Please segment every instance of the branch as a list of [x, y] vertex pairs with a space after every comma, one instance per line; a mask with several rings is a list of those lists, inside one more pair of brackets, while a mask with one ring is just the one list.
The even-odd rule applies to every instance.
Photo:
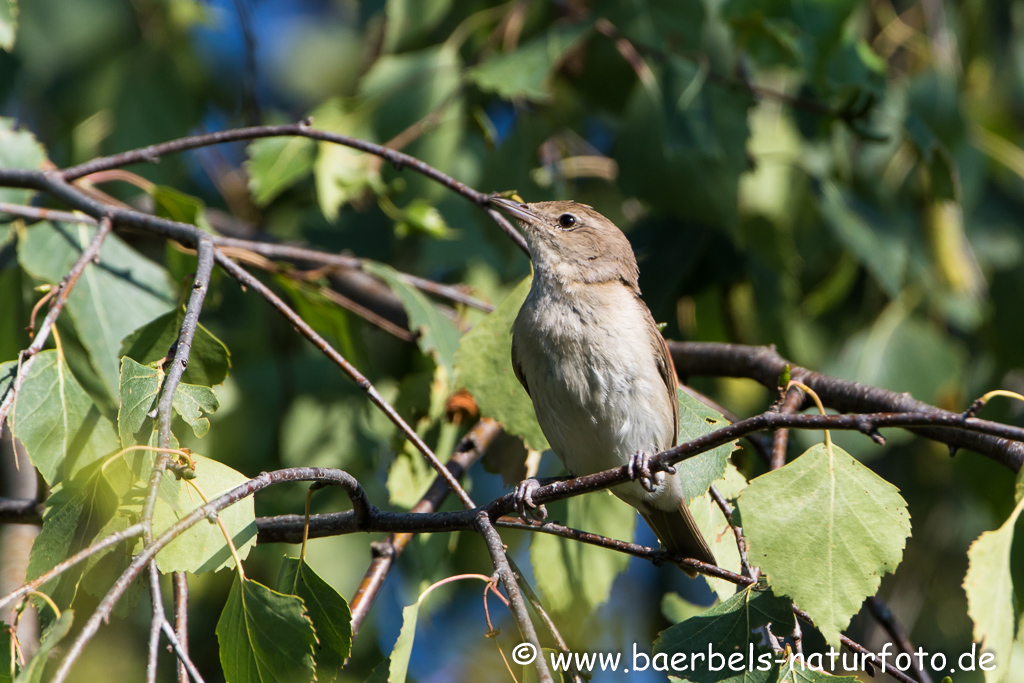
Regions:
[[[173, 572], [172, 577], [174, 608], [174, 633], [179, 644], [178, 683], [188, 683], [188, 677], [190, 672], [188, 668], [188, 606], [189, 590], [187, 574], [183, 572]], [[197, 671], [192, 675], [197, 683], [202, 683]]]
[[[142, 162], [155, 163], [165, 155], [218, 144], [269, 137], [297, 136], [346, 146], [381, 157], [399, 169], [406, 167], [431, 179], [482, 207], [488, 207], [490, 196], [469, 187], [414, 157], [387, 147], [351, 137], [311, 128], [311, 118], [300, 123], [271, 126], [258, 126], [229, 130], [183, 138], [93, 160], [61, 171], [59, 176], [67, 182], [97, 172]], [[524, 253], [529, 253], [525, 241], [505, 217], [493, 209], [487, 209], [487, 213]], [[0, 174], [0, 183], [4, 182]]]
[[756, 380], [773, 392], [777, 389], [778, 379], [788, 364], [793, 379], [808, 385], [817, 393], [825, 405], [842, 412], [889, 412], [914, 413], [944, 419], [918, 425], [882, 425], [878, 426], [927, 427], [910, 430], [921, 436], [948, 444], [953, 452], [958, 448], [966, 448], [991, 458], [1017, 472], [1024, 461], [1024, 443], [1019, 429], [1011, 428], [1007, 431], [980, 429], [972, 429], [973, 434], [960, 430], [929, 428], [933, 426], [956, 427], [956, 414], [919, 401], [908, 395], [826, 376], [791, 363], [780, 356], [773, 347], [691, 342], [668, 342], [677, 372], [682, 379], [691, 376], [744, 377]]
[[919, 666], [917, 661], [913, 659], [914, 648], [907, 634], [899, 623], [886, 603], [876, 596], [868, 597], [867, 604], [870, 612], [883, 627], [900, 649], [911, 656], [911, 665], [914, 675], [923, 683], [933, 683], [931, 677], [928, 672]]
[[46, 503], [33, 499], [16, 499], [0, 498], [0, 524], [14, 523], [19, 524], [41, 524]]
[[[414, 533], [392, 533], [383, 541], [372, 545], [373, 558], [350, 603], [352, 632], [354, 638], [368, 614], [379, 591], [398, 557], [413, 537]], [[501, 432], [501, 425], [489, 418], [482, 418], [462, 439], [445, 466], [455, 479], [461, 479], [466, 470], [483, 455], [492, 442]], [[419, 514], [433, 513], [442, 505], [450, 490], [445, 481], [439, 475], [418, 503], [411, 508], [410, 513]]]
[[144, 547], [132, 560], [128, 567], [118, 578], [82, 628], [53, 677], [50, 683], [65, 683], [72, 666], [99, 628], [100, 624], [107, 621], [115, 606], [129, 586], [162, 548], [193, 526], [223, 509], [271, 485], [294, 481], [315, 481], [340, 485], [349, 493], [362, 490], [358, 482], [344, 471], [319, 468], [293, 468], [272, 473], [264, 473], [195, 509]]
[[140, 522], [107, 536], [70, 557], [43, 574], [8, 594], [0, 599], [0, 609], [4, 608], [85, 560], [99, 552], [130, 538], [142, 535], [144, 527]]
[[441, 475], [467, 508], [476, 507], [471, 498], [423, 440], [383, 398], [369, 380], [363, 375], [279, 297], [263, 283], [222, 254], [216, 253], [216, 262], [244, 287], [253, 289], [265, 299], [293, 325], [297, 331], [309, 340], [359, 386], [376, 406], [381, 409], [406, 437], [424, 456], [435, 470]]
[[539, 680], [543, 683], [555, 683], [547, 665], [536, 630], [531, 620], [525, 603], [505, 553], [505, 548], [499, 535], [485, 511], [481, 511], [476, 518], [476, 529], [483, 537], [496, 572], [503, 585], [510, 603], [510, 607], [523, 640], [533, 645], [536, 656], [534, 664]]
[[[259, 239], [246, 239], [237, 237], [216, 235], [210, 236], [216, 246], [243, 249], [269, 258], [302, 265], [311, 264], [336, 267], [335, 273], [348, 274], [344, 271], [361, 271], [369, 260], [349, 255], [322, 251], [311, 247], [275, 242], [271, 237], [261, 234]], [[400, 279], [428, 294], [489, 313], [494, 309], [493, 305], [470, 295], [460, 285], [449, 285], [399, 271], [398, 275]], [[5, 202], [0, 202], [0, 213], [37, 221], [41, 220], [74, 223], [98, 224], [96, 220], [90, 216], [69, 212]], [[214, 221], [213, 228], [225, 233], [222, 226]], [[393, 303], [401, 308], [401, 301], [395, 296]]]

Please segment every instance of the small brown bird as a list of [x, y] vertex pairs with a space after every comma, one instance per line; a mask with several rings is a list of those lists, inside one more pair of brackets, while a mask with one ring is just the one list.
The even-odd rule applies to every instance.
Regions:
[[[651, 474], [646, 455], [674, 447], [678, 436], [678, 407], [674, 369], [665, 342], [639, 292], [637, 262], [626, 236], [609, 220], [588, 206], [568, 201], [525, 204], [494, 197], [491, 201], [519, 221], [535, 268], [531, 289], [513, 324], [512, 361], [515, 374], [532, 399], [537, 419], [550, 445], [568, 471], [578, 477], [627, 464], [638, 479], [610, 489], [616, 496], [637, 509], [669, 551], [712, 564], [716, 561], [685, 504], [678, 475], [674, 471]], [[538, 485], [535, 480], [522, 483], [516, 493], [521, 512], [534, 507], [531, 491]]]

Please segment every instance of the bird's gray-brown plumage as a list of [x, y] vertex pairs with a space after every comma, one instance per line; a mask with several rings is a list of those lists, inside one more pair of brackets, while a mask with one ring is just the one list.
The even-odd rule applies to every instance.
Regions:
[[[512, 362], [515, 374], [532, 399], [537, 419], [554, 452], [572, 475], [584, 475], [628, 464], [635, 453], [656, 453], [676, 445], [678, 434], [678, 406], [674, 371], [667, 346], [639, 292], [637, 262], [627, 238], [612, 222], [586, 205], [565, 201], [524, 204], [496, 198], [495, 203], [518, 220], [528, 244], [534, 271], [532, 287], [513, 325]], [[714, 564], [715, 559], [685, 504], [678, 475], [657, 474], [652, 491], [635, 481], [613, 487], [612, 492], [639, 511], [669, 551]]]

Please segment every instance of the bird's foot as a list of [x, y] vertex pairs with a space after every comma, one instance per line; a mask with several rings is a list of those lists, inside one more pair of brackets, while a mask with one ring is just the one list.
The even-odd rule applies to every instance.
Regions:
[[662, 465], [656, 462], [653, 468], [649, 454], [640, 451], [630, 456], [627, 466], [629, 475], [633, 480], [638, 481], [646, 491], [653, 493], [664, 483], [665, 473], [675, 474], [676, 470], [670, 465]]
[[542, 522], [547, 516], [547, 512], [546, 507], [542, 504], [539, 505], [533, 501], [533, 494], [541, 485], [537, 479], [531, 477], [519, 483], [516, 487], [514, 493], [514, 501], [516, 509], [521, 519], [529, 523], [538, 522]]

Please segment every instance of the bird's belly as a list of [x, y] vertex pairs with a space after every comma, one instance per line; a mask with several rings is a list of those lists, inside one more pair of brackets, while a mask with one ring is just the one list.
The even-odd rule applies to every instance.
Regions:
[[536, 330], [521, 350], [532, 355], [531, 362], [523, 363], [539, 423], [552, 448], [573, 475], [584, 475], [624, 465], [633, 453], [640, 451], [651, 453], [670, 447], [674, 429], [668, 390], [658, 370], [651, 344], [644, 338], [645, 329], [639, 325], [622, 325], [622, 319], [594, 325], [586, 334], [583, 325], [564, 317], [558, 330]]

